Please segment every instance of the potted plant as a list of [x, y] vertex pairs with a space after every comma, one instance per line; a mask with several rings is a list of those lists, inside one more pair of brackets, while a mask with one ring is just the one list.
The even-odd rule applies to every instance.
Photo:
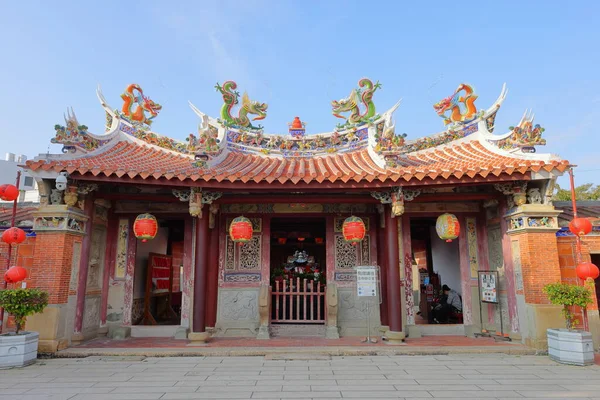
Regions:
[[591, 290], [586, 286], [581, 286], [563, 283], [553, 283], [545, 286], [543, 290], [552, 304], [563, 306], [562, 313], [565, 319], [566, 325], [566, 329], [547, 329], [548, 349], [550, 358], [560, 363], [578, 365], [589, 365], [594, 363], [594, 353], [591, 333], [584, 331], [573, 329], [579, 322], [572, 312], [572, 306], [578, 306], [584, 309], [593, 302]]
[[23, 331], [27, 316], [42, 312], [48, 303], [48, 294], [38, 289], [25, 289], [19, 288], [0, 291], [0, 306], [15, 318], [16, 332], [12, 333], [7, 333], [0, 335], [0, 368], [15, 367], [20, 367], [28, 365], [36, 361], [37, 355], [39, 333]]

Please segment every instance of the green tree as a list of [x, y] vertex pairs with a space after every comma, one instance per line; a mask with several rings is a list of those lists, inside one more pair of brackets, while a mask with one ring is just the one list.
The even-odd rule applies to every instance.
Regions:
[[15, 317], [16, 329], [17, 334], [20, 332], [24, 325], [27, 317], [34, 314], [42, 312], [48, 303], [48, 293], [38, 289], [26, 288], [27, 289], [19, 288], [15, 289], [8, 289], [0, 291], [0, 307], [3, 307], [7, 312]]
[[[581, 201], [584, 200], [600, 200], [600, 185], [595, 186], [591, 183], [578, 186], [575, 189], [576, 199]], [[570, 189], [564, 189], [557, 185], [555, 187], [555, 192], [553, 198], [554, 201], [571, 201], [571, 193]]]

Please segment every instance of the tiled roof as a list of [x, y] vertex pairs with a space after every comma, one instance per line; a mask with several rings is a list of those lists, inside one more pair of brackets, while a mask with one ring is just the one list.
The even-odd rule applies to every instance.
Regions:
[[502, 174], [537, 172], [541, 170], [563, 172], [570, 165], [565, 160], [545, 161], [522, 158], [500, 151], [491, 150], [478, 140], [456, 141], [449, 145], [406, 155], [399, 158], [394, 166], [379, 167], [365, 149], [306, 158], [283, 158], [264, 155], [253, 155], [230, 151], [220, 163], [206, 168], [193, 167], [191, 156], [165, 150], [155, 146], [129, 141], [121, 141], [107, 148], [101, 153], [91, 154], [75, 159], [43, 159], [27, 161], [27, 167], [33, 171], [42, 170], [66, 171], [70, 173], [86, 174], [149, 179], [186, 180], [258, 182], [321, 182], [376, 181], [405, 181], [444, 178], [498, 177]]
[[[39, 204], [31, 203], [19, 203], [18, 206], [16, 215], [15, 220], [17, 226], [32, 226], [31, 222], [33, 221], [33, 215], [32, 213], [38, 209]], [[13, 203], [3, 202], [0, 205], [0, 229], [3, 229], [7, 227], [10, 227], [10, 223], [12, 218], [12, 213]]]

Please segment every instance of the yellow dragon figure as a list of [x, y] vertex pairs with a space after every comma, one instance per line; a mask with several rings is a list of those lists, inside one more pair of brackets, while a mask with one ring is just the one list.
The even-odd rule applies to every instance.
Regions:
[[[142, 123], [150, 126], [152, 124], [153, 120], [158, 114], [162, 108], [161, 104], [156, 103], [143, 95], [143, 91], [139, 85], [135, 84], [130, 84], [121, 96], [124, 101], [122, 108], [122, 113], [128, 118], [133, 121]], [[146, 112], [150, 113], [150, 117], [146, 117]], [[134, 104], [138, 105], [133, 111]], [[136, 91], [137, 95], [133, 92]]]
[[[474, 102], [478, 97], [474, 92], [472, 86], [463, 83], [459, 85], [455, 92], [450, 96], [437, 103], [433, 106], [438, 115], [444, 119], [444, 123], [447, 125], [453, 122], [463, 123], [471, 120], [477, 117], [477, 110]], [[464, 111], [462, 110], [460, 104], [462, 103], [465, 109]], [[450, 111], [450, 116], [446, 115], [446, 111]], [[464, 91], [464, 97], [460, 93]]]

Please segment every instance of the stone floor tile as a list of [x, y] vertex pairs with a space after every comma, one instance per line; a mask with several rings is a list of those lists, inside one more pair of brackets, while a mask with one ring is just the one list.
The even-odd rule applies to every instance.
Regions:
[[458, 391], [436, 390], [429, 390], [429, 393], [435, 398], [453, 398], [472, 399], [495, 398], [501, 397], [506, 398], [520, 398], [523, 396], [515, 391], [509, 390], [499, 390], [485, 391], [481, 390], [477, 391]]
[[379, 398], [404, 398], [408, 397], [419, 398], [432, 398], [431, 394], [425, 390], [419, 391], [379, 391], [375, 393], [371, 392], [351, 391], [343, 391], [342, 394], [343, 398], [371, 399], [371, 396], [376, 396]]
[[336, 398], [341, 398], [342, 396], [340, 392], [333, 392], [311, 391], [301, 392], [282, 392], [278, 393], [272, 392], [254, 392], [252, 398], [261, 399], [287, 399], [310, 398], [321, 398], [325, 399]]

